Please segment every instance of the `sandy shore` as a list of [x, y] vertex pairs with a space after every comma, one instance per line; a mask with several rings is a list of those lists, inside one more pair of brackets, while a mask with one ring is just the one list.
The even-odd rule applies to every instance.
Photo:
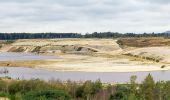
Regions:
[[170, 65], [166, 65], [166, 67], [165, 68], [161, 68], [162, 64], [158, 63], [150, 62], [145, 62], [134, 60], [128, 59], [121, 56], [117, 56], [110, 58], [100, 57], [96, 57], [77, 55], [62, 55], [61, 58], [63, 59], [56, 59], [40, 60], [18, 61], [0, 61], [0, 66], [4, 66], [13, 67], [13, 66], [17, 67], [21, 67], [26, 66], [24, 67], [42, 68], [51, 70], [62, 71], [73, 71], [92, 72], [129, 72], [146, 71], [151, 71], [166, 70], [170, 70]]
[[101, 65], [103, 64], [96, 64], [101, 67], [94, 66], [92, 67], [84, 65], [82, 67], [82, 63], [81, 66], [77, 65], [72, 65], [70, 66], [69, 64], [69, 67], [65, 65], [64, 66], [56, 67], [54, 65], [47, 67], [42, 66], [41, 68], [50, 69], [48, 70], [64, 71], [73, 71], [88, 72], [134, 72], [149, 71], [157, 71], [166, 70], [170, 70], [170, 66], [169, 66], [165, 68], [160, 68], [160, 66], [158, 65], [141, 65], [125, 66], [114, 66], [114, 65], [109, 67], [103, 66]]

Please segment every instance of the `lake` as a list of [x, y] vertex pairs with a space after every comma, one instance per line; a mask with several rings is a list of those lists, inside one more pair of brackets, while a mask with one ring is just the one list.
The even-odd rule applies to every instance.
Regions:
[[[15, 79], [19, 78], [20, 79], [27, 79], [38, 78], [44, 80], [57, 79], [55, 80], [59, 79], [64, 81], [69, 79], [75, 81], [80, 81], [90, 80], [94, 81], [98, 79], [99, 79], [103, 82], [120, 82], [120, 83], [124, 82], [128, 82], [130, 77], [130, 76], [135, 75], [138, 77], [137, 81], [140, 82], [150, 73], [151, 73], [155, 81], [164, 80], [170, 80], [170, 71], [163, 71], [145, 72], [122, 72], [124, 73], [116, 72], [103, 73], [101, 72], [67, 72], [55, 71], [43, 69], [34, 68], [18, 67], [6, 67], [9, 72], [10, 73], [4, 74], [0, 74], [1, 78], [3, 76], [7, 76], [11, 77]], [[0, 70], [3, 70], [4, 68], [5, 67], [0, 67]]]
[[51, 59], [55, 59], [58, 57], [54, 56], [47, 56], [41, 55], [34, 53], [21, 53], [7, 52], [1, 52], [0, 55], [0, 61], [11, 60], [36, 60]]
[[[170, 71], [163, 71], [145, 72], [70, 72], [58, 71], [43, 69], [34, 68], [20, 67], [5, 67], [9, 72], [10, 73], [2, 74], [1, 72], [0, 76], [8, 76], [15, 79], [18, 78], [23, 79], [27, 79], [38, 78], [43, 80], [58, 79], [62, 80], [64, 81], [69, 79], [75, 81], [83, 81], [90, 80], [94, 81], [98, 79], [99, 79], [103, 82], [128, 82], [130, 77], [130, 76], [135, 75], [138, 77], [137, 81], [140, 82], [150, 73], [151, 73], [155, 81], [164, 80], [170, 80]], [[7, 52], [9, 53], [0, 53], [0, 59], [1, 61], [8, 60], [34, 60], [51, 59], [55, 59], [59, 57], [54, 56], [45, 56], [36, 54], [28, 53], [11, 53]], [[0, 67], [0, 71], [4, 69], [4, 67]]]

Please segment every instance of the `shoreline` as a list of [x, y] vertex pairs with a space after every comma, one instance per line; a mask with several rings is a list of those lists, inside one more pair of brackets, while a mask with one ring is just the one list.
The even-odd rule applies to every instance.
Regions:
[[[73, 65], [72, 67], [64, 66], [64, 65], [60, 67], [58, 66], [56, 66], [56, 62], [55, 61], [51, 61], [47, 62], [45, 61], [37, 60], [37, 62], [35, 61], [33, 61], [33, 64], [30, 60], [29, 62], [28, 60], [26, 64], [25, 62], [25, 66], [24, 63], [25, 61], [0, 61], [0, 68], [1, 66], [4, 67], [22, 67], [29, 68], [33, 68], [37, 69], [35, 68], [42, 69], [51, 71], [70, 72], [85, 72], [94, 73], [92, 72], [99, 73], [120, 73], [137, 72], [147, 72], [162, 71], [166, 71], [170, 70], [170, 66], [168, 66], [164, 68], [158, 67], [161, 65], [138, 65], [128, 66], [130, 65], [126, 66], [112, 66], [108, 67], [104, 66], [100, 67], [94, 66], [96, 67], [92, 67], [86, 66], [85, 68], [85, 64], [83, 67], [83, 65], [78, 67]], [[43, 65], [38, 65], [41, 63]], [[9, 64], [8, 65], [8, 66], [5, 65]], [[44, 62], [44, 66], [43, 64]], [[52, 63], [54, 64], [51, 64]]]
[[56, 69], [51, 68], [37, 67], [28, 67], [31, 68], [35, 68], [47, 70], [51, 71], [62, 72], [79, 72], [94, 73], [129, 73], [144, 72], [151, 72], [162, 71], [166, 71], [170, 70], [170, 68], [162, 69], [157, 69], [151, 70], [152, 69], [147, 70], [149, 69], [137, 70], [112, 70], [114, 71], [106, 70], [105, 71], [99, 70], [95, 71], [97, 70], [90, 70], [92, 71], [88, 70], [70, 70]]

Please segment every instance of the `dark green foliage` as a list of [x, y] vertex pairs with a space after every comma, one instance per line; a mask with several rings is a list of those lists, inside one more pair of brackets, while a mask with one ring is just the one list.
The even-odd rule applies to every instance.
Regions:
[[[117, 32], [95, 32], [91, 34], [88, 34], [88, 33], [83, 36], [85, 38], [117, 38], [132, 37], [168, 37], [170, 36], [165, 33], [156, 33], [158, 34], [152, 33], [145, 33], [141, 34], [129, 33], [122, 34]], [[121, 42], [120, 40], [119, 43]]]
[[112, 100], [118, 100], [127, 99], [129, 92], [129, 90], [127, 86], [123, 85], [117, 85], [116, 88], [116, 92], [115, 93], [110, 95], [109, 99]]
[[8, 89], [9, 93], [15, 94], [14, 93], [20, 92], [23, 93], [34, 90], [51, 89], [49, 88], [51, 88], [49, 84], [43, 81], [37, 79], [33, 80], [35, 79], [27, 81], [26, 80], [20, 81], [15, 81], [10, 84], [9, 85], [9, 91]]
[[10, 99], [10, 94], [4, 92], [0, 92], [0, 97], [9, 97]]
[[154, 100], [154, 93], [155, 83], [150, 73], [145, 79], [141, 85], [141, 92], [142, 90], [141, 94], [143, 94], [143, 98], [146, 100]]
[[102, 84], [100, 80], [98, 80], [94, 82], [88, 81], [87, 81], [81, 86], [79, 86], [76, 92], [76, 97], [79, 97], [77, 98], [82, 97], [87, 99], [91, 96], [94, 95], [99, 92], [102, 88]]
[[32, 91], [25, 94], [24, 99], [25, 100], [71, 100], [70, 96], [66, 93], [64, 91], [58, 90], [52, 90], [54, 91], [50, 90], [44, 90], [42, 91]]
[[[165, 37], [165, 38], [169, 37], [169, 34], [163, 33], [156, 33], [158, 34], [152, 33], [145, 33], [141, 34], [129, 33], [121, 34], [123, 33], [113, 32], [94, 32], [90, 34], [88, 33], [84, 35], [76, 33], [0, 33], [0, 39], [3, 40], [8, 40], [23, 39], [42, 39], [57, 38], [119, 38], [124, 37], [122, 38], [127, 37]], [[7, 42], [9, 43], [13, 42], [11, 41]]]
[[102, 84], [100, 80], [98, 80], [94, 82], [93, 87], [93, 92], [94, 94], [98, 92], [102, 89]]
[[83, 91], [84, 93], [83, 87], [79, 87], [78, 89], [77, 87], [76, 94], [77, 99], [78, 98], [82, 98], [83, 96]]
[[[41, 39], [56, 38], [79, 38], [82, 36], [80, 34], [74, 33], [0, 33], [0, 39], [3, 40], [7, 40], [22, 39]], [[6, 42], [9, 43], [13, 41], [11, 41]]]

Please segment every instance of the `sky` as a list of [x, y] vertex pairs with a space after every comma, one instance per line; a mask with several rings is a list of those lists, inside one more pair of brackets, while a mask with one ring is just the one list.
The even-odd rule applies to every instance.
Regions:
[[130, 32], [140, 33], [147, 32], [162, 32], [170, 30], [170, 0], [0, 0], [0, 32], [76, 32], [80, 33], [95, 32], [109, 32], [107, 31], [115, 32], [119, 32], [123, 33]]

